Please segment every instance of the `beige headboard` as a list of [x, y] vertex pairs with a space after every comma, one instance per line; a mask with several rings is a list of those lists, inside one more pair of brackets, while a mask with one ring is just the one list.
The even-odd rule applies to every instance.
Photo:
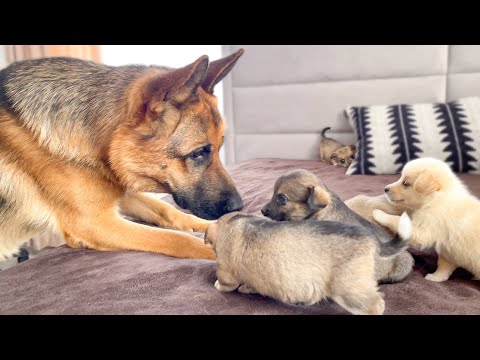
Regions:
[[224, 81], [225, 117], [228, 124], [225, 140], [225, 152], [227, 165], [249, 159], [263, 157], [274, 157], [296, 159], [316, 159], [320, 130], [328, 125], [333, 128], [330, 135], [346, 143], [354, 142], [353, 132], [347, 121], [343, 110], [348, 105], [366, 105], [396, 103], [429, 102], [451, 100], [466, 96], [480, 96], [480, 45], [324, 45], [318, 46], [290, 45], [223, 45], [223, 54], [227, 55], [242, 47], [246, 50], [232, 72]]

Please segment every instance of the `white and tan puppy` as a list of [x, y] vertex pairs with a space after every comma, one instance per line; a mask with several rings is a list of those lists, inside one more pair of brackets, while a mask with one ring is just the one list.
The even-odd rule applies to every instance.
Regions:
[[276, 299], [286, 303], [312, 305], [328, 297], [353, 314], [383, 314], [385, 306], [383, 294], [379, 292], [375, 275], [375, 256], [388, 256], [399, 248], [403, 248], [411, 233], [411, 222], [407, 215], [402, 215], [400, 223], [400, 237], [378, 247], [376, 235], [369, 229], [360, 225], [329, 221], [296, 221], [280, 222], [258, 217], [231, 213], [220, 218], [216, 223], [210, 224], [205, 235], [205, 244], [211, 244], [217, 256], [217, 280], [214, 285], [219, 291], [228, 292], [237, 290], [243, 293], [259, 293]]
[[[470, 193], [466, 187], [445, 162], [431, 158], [422, 158], [411, 161], [405, 165], [399, 180], [385, 187], [385, 192], [389, 201], [407, 208], [412, 217], [413, 233], [409, 244], [419, 249], [434, 248], [439, 255], [437, 270], [432, 274], [425, 275], [427, 280], [439, 282], [446, 281], [457, 267], [462, 267], [474, 274], [476, 279], [480, 278], [480, 201]], [[378, 209], [372, 213], [375, 220], [394, 231], [397, 229], [400, 217], [388, 214]]]

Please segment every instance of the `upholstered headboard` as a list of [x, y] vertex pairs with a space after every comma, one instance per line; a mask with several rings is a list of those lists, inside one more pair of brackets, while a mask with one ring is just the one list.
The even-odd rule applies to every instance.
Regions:
[[354, 143], [354, 136], [343, 111], [346, 105], [366, 105], [396, 103], [429, 102], [451, 100], [466, 96], [480, 96], [480, 45], [328, 45], [324, 46], [286, 45], [223, 45], [223, 54], [227, 55], [243, 47], [246, 51], [230, 75], [224, 80], [225, 117], [228, 125], [225, 141], [225, 152], [227, 165], [251, 158], [270, 157], [297, 159], [316, 159], [320, 130], [329, 125], [334, 129], [328, 134], [346, 143]]

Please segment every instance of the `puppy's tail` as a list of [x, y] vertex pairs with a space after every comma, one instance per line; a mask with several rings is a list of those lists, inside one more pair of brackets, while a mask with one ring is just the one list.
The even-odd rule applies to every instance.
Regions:
[[327, 127], [323, 129], [321, 133], [321, 137], [324, 138], [325, 138], [325, 135], [326, 131], [330, 130], [331, 128], [332, 127]]
[[380, 257], [388, 257], [394, 255], [408, 247], [408, 242], [412, 236], [413, 228], [411, 220], [405, 211], [401, 216], [399, 220], [398, 228], [398, 232], [393, 239], [387, 242], [380, 242]]

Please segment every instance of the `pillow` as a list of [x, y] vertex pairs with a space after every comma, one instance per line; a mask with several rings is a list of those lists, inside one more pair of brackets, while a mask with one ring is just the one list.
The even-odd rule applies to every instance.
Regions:
[[404, 165], [412, 159], [423, 157], [433, 157], [447, 162], [455, 172], [461, 172], [480, 173], [480, 97], [469, 97], [446, 103], [381, 105], [375, 106], [351, 106], [346, 109], [346, 114], [356, 134], [357, 142], [357, 155], [347, 170], [346, 175], [363, 174], [395, 174], [400, 173]]

